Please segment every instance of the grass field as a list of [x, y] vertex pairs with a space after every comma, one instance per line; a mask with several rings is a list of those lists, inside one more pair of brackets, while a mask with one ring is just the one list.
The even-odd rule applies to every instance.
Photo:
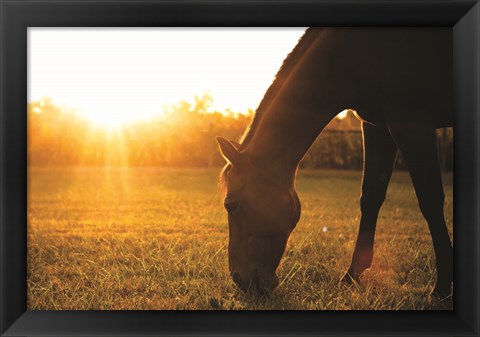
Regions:
[[[408, 173], [396, 171], [378, 221], [373, 267], [364, 273], [362, 289], [339, 287], [339, 279], [348, 267], [359, 223], [359, 206], [360, 172], [300, 171], [297, 183], [297, 188], [303, 207], [302, 217], [291, 237], [279, 269], [280, 285], [269, 298], [252, 298], [238, 291], [229, 276], [227, 258], [228, 232], [226, 214], [222, 206], [222, 196], [217, 186], [219, 169], [125, 169], [91, 168], [61, 169], [34, 168], [29, 171], [28, 229], [28, 306], [29, 310], [44, 309], [292, 309], [339, 310], [452, 309], [452, 300], [437, 301], [427, 298], [435, 277], [433, 249], [426, 223], [420, 213]], [[445, 175], [444, 180], [446, 196], [446, 219], [451, 234], [453, 225], [452, 175]]]

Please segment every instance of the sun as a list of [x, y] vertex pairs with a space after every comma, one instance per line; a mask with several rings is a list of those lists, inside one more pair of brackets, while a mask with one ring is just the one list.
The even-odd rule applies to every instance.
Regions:
[[162, 115], [162, 109], [156, 109], [140, 103], [134, 104], [127, 102], [118, 102], [112, 101], [107, 104], [103, 104], [102, 102], [90, 102], [83, 103], [77, 110], [78, 115], [82, 116], [94, 125], [109, 130], [117, 129], [137, 122], [143, 122], [158, 116]]
[[111, 130], [116, 129], [131, 123], [132, 121], [131, 117], [125, 113], [119, 113], [104, 111], [106, 112], [90, 113], [79, 113], [84, 117], [90, 122], [97, 127], [101, 127], [107, 130]]

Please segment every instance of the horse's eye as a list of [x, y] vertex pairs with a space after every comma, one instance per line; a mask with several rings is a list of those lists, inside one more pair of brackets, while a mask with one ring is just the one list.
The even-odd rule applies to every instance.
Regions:
[[228, 201], [230, 202], [225, 202], [224, 205], [227, 211], [227, 212], [232, 213], [238, 208], [239, 202], [235, 201]]

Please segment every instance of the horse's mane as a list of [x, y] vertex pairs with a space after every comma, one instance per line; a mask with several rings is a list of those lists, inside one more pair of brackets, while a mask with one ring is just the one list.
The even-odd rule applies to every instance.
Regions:
[[[299, 40], [297, 44], [292, 51], [288, 54], [279, 70], [276, 74], [272, 83], [269, 87], [261, 101], [256, 111], [250, 124], [246, 129], [239, 142], [240, 146], [238, 150], [242, 150], [246, 148], [256, 131], [264, 114], [268, 109], [273, 99], [287, 78], [290, 71], [296, 63], [297, 60], [303, 55], [305, 51], [312, 42], [317, 34], [313, 34], [314, 30], [308, 28]], [[223, 189], [225, 186], [226, 175], [231, 168], [231, 164], [226, 164], [223, 169], [220, 175], [220, 184]]]

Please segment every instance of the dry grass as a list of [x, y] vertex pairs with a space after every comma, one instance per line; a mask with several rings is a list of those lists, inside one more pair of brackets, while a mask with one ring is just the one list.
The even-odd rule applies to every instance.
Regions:
[[[303, 206], [302, 217], [290, 240], [279, 270], [280, 286], [270, 297], [261, 299], [248, 297], [238, 291], [228, 275], [227, 262], [228, 230], [221, 195], [217, 188], [218, 170], [127, 169], [80, 168], [76, 169], [36, 169], [29, 171], [28, 252], [28, 309], [43, 309], [290, 309], [341, 310], [452, 309], [452, 299], [441, 302], [429, 300], [428, 295], [434, 281], [434, 255], [427, 226], [419, 211], [408, 173], [395, 172], [386, 202], [379, 217], [373, 267], [364, 273], [362, 289], [339, 287], [338, 280], [348, 266], [358, 228], [359, 216], [358, 198], [361, 178], [359, 172], [301, 171], [297, 183]], [[452, 232], [452, 177], [448, 174], [445, 178], [447, 224]]]

